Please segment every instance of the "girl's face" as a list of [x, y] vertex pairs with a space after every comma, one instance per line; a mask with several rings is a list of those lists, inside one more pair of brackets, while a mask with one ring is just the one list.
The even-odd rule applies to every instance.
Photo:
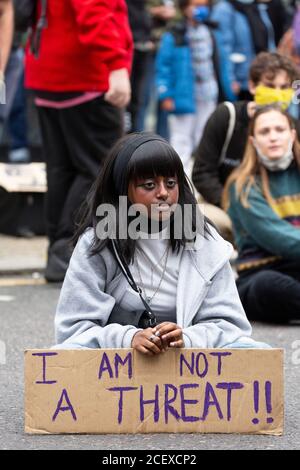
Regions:
[[270, 111], [260, 115], [256, 120], [254, 128], [254, 136], [250, 138], [253, 144], [257, 146], [259, 149], [267, 158], [275, 160], [281, 158], [288, 151], [290, 143], [295, 141], [295, 130], [291, 129], [287, 117], [275, 110]]
[[153, 218], [160, 221], [167, 220], [171, 215], [175, 208], [170, 206], [178, 204], [179, 194], [179, 189], [177, 177], [154, 176], [149, 178], [141, 178], [136, 181], [130, 181], [128, 189], [128, 198], [132, 204], [143, 204], [145, 212], [148, 218]]

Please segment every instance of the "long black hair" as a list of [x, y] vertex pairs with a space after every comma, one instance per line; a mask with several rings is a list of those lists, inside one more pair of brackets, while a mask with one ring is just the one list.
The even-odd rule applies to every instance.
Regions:
[[[112, 251], [111, 243], [109, 238], [99, 239], [96, 234], [97, 225], [104, 217], [96, 215], [97, 209], [101, 204], [110, 204], [115, 207], [116, 217], [116, 235], [118, 246], [126, 260], [129, 264], [133, 259], [136, 241], [130, 238], [122, 239], [118, 237], [120, 224], [124, 223], [123, 214], [119, 215], [119, 196], [127, 196], [129, 183], [140, 178], [147, 178], [156, 176], [171, 177], [177, 177], [179, 192], [178, 204], [184, 217], [185, 204], [192, 207], [191, 230], [204, 236], [211, 234], [208, 224], [208, 220], [201, 214], [193, 192], [192, 186], [184, 172], [183, 166], [180, 157], [167, 141], [156, 135], [148, 132], [141, 132], [127, 135], [117, 141], [109, 153], [103, 167], [91, 189], [79, 213], [76, 233], [72, 239], [75, 245], [79, 238], [91, 226], [94, 230], [94, 241], [90, 251], [92, 255], [98, 253], [106, 246]], [[118, 176], [116, 185], [116, 161], [121, 152], [134, 148], [134, 144], [141, 138], [147, 141], [140, 145], [132, 152], [126, 165]], [[183, 229], [181, 238], [175, 237], [171, 218], [170, 227], [170, 242], [173, 250], [179, 250], [180, 246], [184, 246], [192, 240], [186, 237]]]

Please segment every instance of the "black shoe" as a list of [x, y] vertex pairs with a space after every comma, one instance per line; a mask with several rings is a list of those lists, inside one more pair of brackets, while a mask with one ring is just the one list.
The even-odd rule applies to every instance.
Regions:
[[44, 275], [46, 280], [49, 282], [63, 282], [69, 263], [72, 251], [70, 247], [70, 243], [69, 240], [63, 239], [57, 241], [49, 248], [48, 253], [48, 259], [47, 264]]
[[23, 238], [27, 238], [27, 239], [36, 237], [35, 236], [35, 234], [29, 227], [25, 226], [22, 226], [18, 227], [16, 232], [16, 236]]

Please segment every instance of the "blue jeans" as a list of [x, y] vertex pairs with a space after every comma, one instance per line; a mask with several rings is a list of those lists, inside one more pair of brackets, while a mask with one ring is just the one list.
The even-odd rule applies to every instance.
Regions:
[[21, 49], [15, 49], [17, 50], [12, 50], [7, 66], [5, 74], [6, 90], [6, 104], [0, 104], [0, 141], [1, 141], [5, 123], [10, 115], [21, 76], [23, 72], [23, 65], [24, 51]]
[[10, 114], [8, 118], [8, 127], [11, 140], [11, 146], [10, 146], [12, 150], [28, 147], [27, 132], [26, 105], [26, 93], [24, 87], [24, 72], [22, 72], [19, 81]]
[[5, 121], [10, 113], [13, 103], [16, 92], [23, 69], [23, 61], [24, 53], [22, 49], [16, 49], [11, 52], [9, 60], [7, 66], [5, 74], [6, 90], [6, 104], [4, 105], [0, 104], [0, 121]]

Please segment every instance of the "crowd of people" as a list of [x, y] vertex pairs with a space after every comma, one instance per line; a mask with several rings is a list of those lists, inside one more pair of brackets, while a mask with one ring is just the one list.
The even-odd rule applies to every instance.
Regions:
[[[2, 89], [6, 86], [6, 104], [0, 104], [0, 139], [4, 123], [11, 136], [9, 162], [29, 162], [30, 156], [27, 134], [25, 88], [33, 93], [39, 121], [47, 172], [46, 221], [49, 244], [45, 277], [50, 282], [64, 281], [56, 317], [57, 341], [65, 347], [133, 347], [145, 354], [157, 354], [169, 347], [267, 347], [252, 340], [249, 320], [284, 322], [300, 319], [300, 118], [296, 86], [300, 76], [300, 6], [298, 1], [270, 0], [117, 0], [112, 1], [80, 0], [32, 0], [15, 3], [15, 31], [13, 39], [12, 0], [0, 0], [0, 81]], [[127, 197], [128, 212], [138, 203], [149, 208], [143, 215], [150, 225], [145, 231], [149, 240], [116, 237], [116, 242], [99, 240], [98, 224], [102, 219], [96, 207], [108, 203], [118, 212], [120, 197]], [[176, 239], [173, 204], [184, 208], [186, 203], [192, 207], [191, 229], [194, 234], [192, 248], [188, 246], [191, 241], [183, 233]], [[236, 282], [230, 266], [231, 247], [219, 234], [234, 244], [238, 254], [235, 262]], [[156, 240], [150, 224], [158, 221], [158, 233], [167, 235], [167, 240]], [[194, 223], [199, 204], [204, 216], [201, 228]], [[26, 22], [24, 4], [34, 5]], [[156, 217], [150, 212], [150, 205], [156, 206]], [[123, 222], [121, 217], [116, 220], [117, 227]], [[136, 313], [133, 321], [127, 311]], [[125, 222], [127, 237], [130, 224]]]

